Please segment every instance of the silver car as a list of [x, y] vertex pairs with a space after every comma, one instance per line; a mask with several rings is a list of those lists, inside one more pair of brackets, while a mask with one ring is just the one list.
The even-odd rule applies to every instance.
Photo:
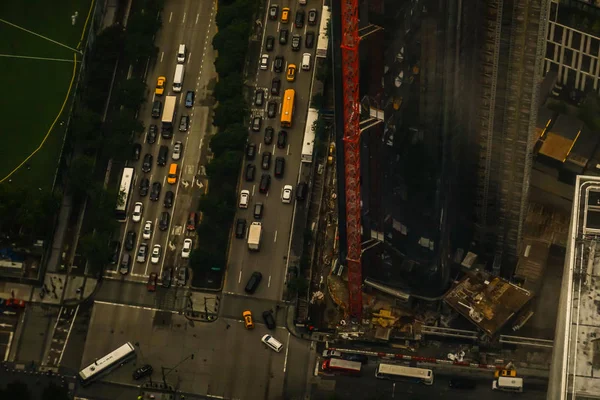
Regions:
[[145, 243], [141, 243], [138, 250], [136, 261], [140, 263], [144, 263], [146, 261], [148, 245]]
[[185, 286], [187, 278], [187, 268], [185, 267], [180, 267], [177, 272], [177, 285], [180, 286]]
[[182, 142], [180, 141], [176, 141], [178, 142], [175, 142], [172, 153], [172, 159], [174, 160], [178, 160], [181, 158], [182, 152]]

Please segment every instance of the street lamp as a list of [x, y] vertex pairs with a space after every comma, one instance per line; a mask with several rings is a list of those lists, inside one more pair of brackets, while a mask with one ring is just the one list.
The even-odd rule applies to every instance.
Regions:
[[161, 366], [161, 368], [163, 383], [164, 387], [167, 388], [168, 386], [166, 382], [166, 377], [175, 369], [184, 362], [189, 359], [194, 359], [194, 355], [192, 352], [192, 354], [181, 360], [178, 364], [171, 368], [170, 369], [166, 374], [165, 371], [166, 368]]

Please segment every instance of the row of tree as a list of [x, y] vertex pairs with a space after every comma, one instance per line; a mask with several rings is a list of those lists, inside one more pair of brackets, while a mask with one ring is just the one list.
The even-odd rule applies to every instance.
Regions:
[[200, 246], [191, 254], [190, 265], [194, 272], [193, 286], [202, 286], [209, 271], [224, 271], [226, 265], [229, 234], [236, 208], [236, 190], [244, 148], [249, 133], [244, 123], [248, 109], [244, 97], [243, 69], [248, 49], [248, 42], [251, 32], [255, 14], [259, 3], [253, 0], [220, 0], [216, 18], [218, 33], [214, 36], [212, 44], [217, 53], [215, 65], [219, 77], [213, 93], [218, 105], [214, 109], [213, 124], [219, 131], [211, 138], [210, 145], [214, 158], [206, 168], [209, 183], [209, 192], [200, 198], [199, 209], [202, 214], [202, 221], [197, 230]]
[[[0, 398], [6, 399], [32, 400], [33, 397], [29, 388], [28, 385], [21, 381], [18, 380], [7, 384], [5, 388], [0, 389]], [[60, 386], [52, 382], [50, 382], [43, 390], [41, 394], [41, 400], [69, 400], [70, 398], [68, 390], [66, 386]]]
[[111, 159], [120, 163], [131, 156], [135, 136], [145, 130], [143, 123], [135, 117], [141, 105], [146, 101], [147, 87], [143, 80], [137, 76], [127, 80], [114, 82], [110, 118], [104, 121], [108, 90], [115, 76], [118, 61], [123, 65], [137, 65], [158, 54], [153, 39], [161, 24], [159, 16], [165, 0], [135, 0], [130, 14], [126, 30], [117, 24], [107, 28], [98, 34], [91, 52], [87, 56], [85, 74], [82, 81], [79, 99], [75, 106], [70, 127], [70, 142], [74, 156], [69, 166], [69, 187], [75, 201], [81, 203], [87, 198], [88, 231], [83, 234], [79, 242], [78, 253], [87, 258], [90, 271], [98, 274], [106, 264], [109, 256], [109, 242], [116, 229], [114, 212], [118, 195], [117, 189], [104, 187], [104, 164], [96, 168], [96, 162]]

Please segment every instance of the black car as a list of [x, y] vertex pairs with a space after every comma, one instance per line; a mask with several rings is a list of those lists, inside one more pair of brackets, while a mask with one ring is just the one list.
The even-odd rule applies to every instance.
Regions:
[[472, 379], [468, 378], [451, 378], [449, 381], [449, 387], [450, 387], [458, 389], [472, 389], [476, 388], [476, 381]]
[[307, 32], [305, 38], [305, 47], [308, 48], [313, 48], [315, 35], [314, 32]]
[[252, 160], [255, 158], [256, 150], [256, 145], [253, 143], [248, 143], [246, 147], [246, 155], [247, 159]]
[[359, 362], [363, 364], [364, 364], [368, 363], [368, 356], [367, 356], [363, 354], [343, 354], [342, 358], [346, 360], [351, 361]]
[[266, 44], [265, 47], [267, 51], [272, 51], [274, 48], [274, 44], [275, 40], [274, 36], [267, 36], [266, 40]]
[[260, 116], [254, 116], [252, 122], [252, 130], [255, 132], [259, 132], [261, 128], [262, 124], [262, 117]]
[[268, 145], [269, 145], [272, 143], [274, 135], [274, 129], [271, 127], [267, 127], [265, 130], [264, 139], [264, 143]]
[[262, 193], [267, 193], [269, 189], [271, 180], [271, 176], [269, 174], [265, 173], [263, 174], [262, 174], [259, 187], [259, 191]]
[[285, 64], [283, 56], [277, 56], [275, 57], [274, 66], [274, 70], [277, 74], [278, 73], [282, 72], [283, 69]]
[[149, 187], [150, 186], [149, 179], [147, 178], [143, 178], [140, 183], [139, 194], [142, 197], [144, 197], [148, 195]]
[[133, 146], [133, 151], [132, 156], [133, 160], [138, 161], [141, 155], [142, 148], [141, 144], [137, 143], [136, 142]]
[[135, 370], [133, 374], [133, 378], [134, 380], [138, 380], [153, 373], [153, 369], [151, 365], [147, 364]]
[[158, 129], [157, 125], [153, 124], [152, 123], [149, 127], [149, 129], [147, 135], [147, 143], [152, 144], [154, 144], [156, 141], [158, 133]]
[[179, 130], [181, 132], [187, 132], [187, 131], [189, 128], [189, 116], [185, 115], [182, 115], [180, 119]]
[[166, 288], [170, 287], [172, 283], [173, 273], [173, 269], [171, 267], [163, 269], [163, 273], [161, 278], [162, 282], [162, 286]]
[[187, 108], [189, 108], [193, 107], [195, 99], [195, 92], [193, 91], [187, 91], [185, 101], [185, 107]]
[[272, 310], [267, 310], [262, 313], [262, 316], [264, 321], [267, 328], [272, 330], [276, 328], [275, 318], [274, 318]]
[[280, 94], [281, 82], [280, 78], [276, 77], [272, 79], [271, 90], [271, 94], [276, 96]]
[[307, 194], [308, 186], [306, 182], [301, 182], [297, 184], [296, 193], [296, 199], [300, 201], [304, 200], [306, 198]]
[[109, 244], [110, 253], [109, 260], [110, 264], [117, 264], [119, 256], [120, 247], [121, 245], [119, 241], [111, 241], [110, 246]]
[[246, 220], [242, 218], [238, 218], [236, 222], [236, 226], [235, 231], [236, 238], [244, 238], [246, 229]]
[[307, 21], [309, 25], [316, 25], [318, 14], [317, 10], [315, 9], [311, 9], [308, 13], [308, 21]]
[[279, 42], [282, 46], [283, 45], [287, 44], [289, 33], [290, 32], [286, 29], [281, 29], [280, 32], [279, 38]]
[[152, 166], [153, 160], [153, 156], [149, 153], [144, 156], [144, 158], [142, 167], [142, 171], [146, 173], [150, 172]]
[[262, 106], [264, 102], [265, 94], [263, 89], [257, 89], [255, 93], [254, 104], [257, 106]]
[[294, 34], [292, 38], [291, 47], [292, 47], [292, 51], [299, 51], [301, 46], [301, 36], [297, 34]]
[[161, 213], [159, 221], [159, 229], [162, 231], [164, 231], [168, 229], [170, 220], [170, 216], [169, 212], [165, 211]]
[[161, 113], [162, 104], [159, 100], [155, 100], [153, 103], [151, 114], [152, 118], [159, 118]]
[[162, 138], [167, 139], [168, 139], [172, 138], [173, 134], [173, 128], [171, 124], [165, 125], [164, 123], [161, 127], [161, 134]]
[[261, 219], [263, 214], [264, 207], [263, 203], [259, 203], [261, 202], [254, 204], [254, 210], [253, 215], [255, 219]]
[[136, 232], [134, 231], [128, 231], [125, 237], [125, 248], [130, 251], [134, 249], [136, 237]]
[[305, 13], [303, 10], [299, 10], [296, 12], [295, 23], [296, 28], [302, 28], [304, 25]]
[[274, 173], [276, 177], [280, 178], [283, 176], [285, 168], [285, 159], [282, 157], [276, 157], [275, 162], [275, 169]]
[[267, 108], [267, 112], [268, 118], [275, 118], [277, 113], [277, 102], [273, 101], [269, 101]]
[[274, 20], [276, 20], [278, 16], [278, 5], [271, 5], [271, 6], [269, 9], [269, 19]]
[[277, 141], [277, 147], [281, 149], [286, 147], [287, 141], [287, 133], [285, 130], [281, 130], [278, 132]]
[[245, 287], [245, 292], [250, 293], [248, 294], [253, 294], [257, 288], [259, 284], [262, 279], [262, 275], [260, 272], [256, 271], [254, 272], [253, 272], [247, 283]]
[[254, 181], [255, 177], [255, 173], [256, 169], [255, 165], [251, 164], [247, 164], [246, 166], [245, 173], [245, 180], [248, 181]]
[[157, 159], [157, 165], [160, 166], [165, 166], [167, 161], [168, 155], [168, 146], [164, 145], [161, 145], [159, 151]]
[[267, 170], [270, 168], [271, 160], [271, 156], [272, 156], [271, 152], [265, 151], [264, 153], [263, 151], [261, 165], [262, 169]]
[[158, 201], [158, 197], [159, 198], [162, 186], [160, 182], [154, 182], [152, 185], [152, 189], [150, 195], [150, 200], [153, 201]]
[[170, 191], [167, 191], [165, 194], [163, 205], [166, 208], [170, 208], [173, 206], [174, 196], [174, 192]]

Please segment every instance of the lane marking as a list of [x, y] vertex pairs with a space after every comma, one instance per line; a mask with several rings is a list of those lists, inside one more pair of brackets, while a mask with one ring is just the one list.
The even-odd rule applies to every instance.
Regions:
[[277, 231], [276, 229], [274, 236], [274, 242], [278, 241], [277, 240]]
[[241, 283], [242, 274], [242, 270], [240, 270], [239, 275], [238, 283]]
[[186, 19], [186, 15], [187, 15], [184, 11], [182, 22], [182, 24], [185, 24]]
[[160, 62], [162, 63], [163, 61], [164, 56], [164, 52], [165, 51], [161, 52]]
[[173, 15], [173, 12], [171, 12], [169, 18], [168, 22], [171, 23]]
[[199, 16], [199, 12], [196, 17], [195, 24], [198, 24]]
[[271, 275], [269, 275], [268, 283], [268, 287], [270, 288], [271, 282]]
[[286, 345], [286, 351], [284, 360], [283, 371], [285, 374], [286, 370], [286, 369], [288, 357], [290, 338], [290, 334], [288, 331], [288, 339]]
[[172, 314], [179, 314], [179, 311], [168, 310], [166, 309], [162, 309], [150, 307], [131, 305], [118, 303], [102, 301], [95, 300], [94, 303], [99, 304], [115, 306], [119, 307], [130, 308], [139, 309], [158, 312], [168, 312]]

